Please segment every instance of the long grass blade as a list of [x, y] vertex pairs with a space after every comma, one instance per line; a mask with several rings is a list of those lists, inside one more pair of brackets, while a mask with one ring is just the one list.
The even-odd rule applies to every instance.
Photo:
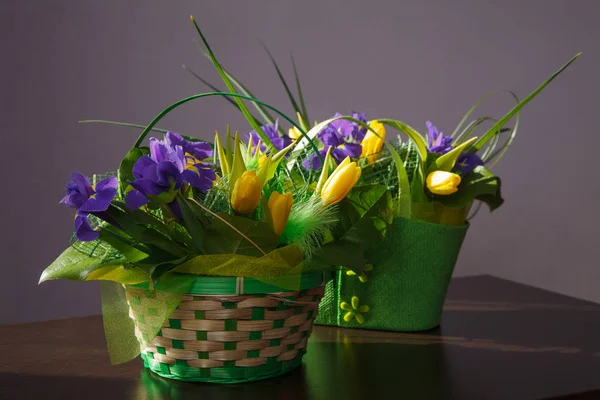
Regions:
[[307, 126], [308, 124], [297, 103], [278, 65], [270, 51], [264, 43], [260, 42], [263, 47], [267, 53], [271, 61], [284, 88], [293, 107], [295, 112], [300, 114], [305, 121]]
[[290, 53], [290, 55], [296, 82], [298, 96], [300, 104], [302, 111], [302, 117], [307, 125], [309, 120], [310, 121], [306, 106], [304, 99], [303, 94], [301, 87], [299, 76], [293, 54]]
[[[147, 127], [144, 125], [129, 123], [117, 121], [107, 120], [80, 120], [82, 121], [78, 121], [78, 123], [98, 123], [128, 127], [143, 129]], [[165, 133], [169, 132], [169, 130], [157, 128], [151, 128], [151, 131]]]
[[[267, 108], [281, 116], [284, 119], [299, 130], [304, 137], [306, 134], [298, 124], [284, 113], [272, 106], [257, 99], [247, 96], [235, 93], [221, 92], [209, 92], [194, 95], [180, 100], [172, 104], [159, 113], [145, 128], [138, 138], [133, 147], [139, 147], [147, 135], [154, 127], [158, 122], [173, 110], [182, 105], [190, 101], [202, 98], [216, 96], [228, 96], [248, 100], [253, 102], [257, 102]], [[316, 146], [313, 141], [313, 146]]]
[[[213, 64], [230, 92], [237, 93], [234, 86], [227, 76], [220, 64], [217, 60], [211, 48], [192, 15], [190, 17], [195, 28], [211, 58]], [[246, 106], [240, 98], [236, 98], [235, 100], [245, 118], [260, 137], [268, 148], [274, 151], [276, 150], [275, 146], [270, 141], [257, 122], [250, 113]]]
[[559, 69], [554, 73], [536, 89], [532, 92], [515, 106], [505, 115], [494, 124], [469, 150], [471, 152], [475, 152], [478, 150], [489, 140], [517, 113], [538, 94], [551, 82], [582, 54], [578, 53]]
[[398, 153], [394, 148], [394, 147], [387, 142], [384, 143], [391, 155], [397, 171], [398, 179], [398, 195], [397, 206], [395, 211], [395, 215], [401, 217], [410, 218], [411, 214], [411, 201], [410, 184], [405, 166], [403, 161]]

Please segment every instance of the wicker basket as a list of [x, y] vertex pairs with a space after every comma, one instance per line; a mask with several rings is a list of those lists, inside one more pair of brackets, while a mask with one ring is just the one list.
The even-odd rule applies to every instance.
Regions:
[[[192, 287], [148, 347], [143, 348], [141, 354], [145, 367], [165, 378], [194, 382], [237, 383], [270, 378], [286, 373], [300, 366], [324, 290], [323, 274], [303, 274], [299, 291], [285, 291], [278, 287], [248, 278], [220, 277], [197, 277]], [[143, 302], [152, 300], [153, 292], [138, 286], [126, 286], [130, 315], [136, 326], [136, 335], [142, 343], [144, 332], [144, 326], [153, 313]]]

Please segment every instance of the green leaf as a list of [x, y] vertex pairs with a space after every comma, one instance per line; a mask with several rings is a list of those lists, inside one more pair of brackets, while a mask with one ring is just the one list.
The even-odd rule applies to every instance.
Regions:
[[85, 279], [87, 281], [100, 280], [107, 281], [111, 281], [123, 284], [136, 284], [148, 281], [150, 280], [150, 276], [142, 270], [136, 267], [132, 267], [126, 268], [121, 265], [111, 265], [99, 268], [89, 273]]
[[149, 154], [149, 149], [146, 147], [134, 147], [128, 152], [122, 160], [120, 164], [118, 172], [119, 192], [123, 199], [129, 187], [127, 180], [133, 181], [135, 179], [133, 175], [133, 167], [137, 160], [143, 156]]
[[50, 280], [61, 279], [67, 279], [79, 281], [84, 281], [90, 273], [100, 268], [110, 266], [121, 266], [124, 260], [116, 260], [104, 261], [101, 259], [95, 258], [83, 253], [70, 245], [53, 263], [44, 270], [40, 278], [39, 283]]
[[385, 125], [389, 126], [398, 130], [406, 134], [414, 143], [417, 151], [422, 163], [426, 163], [428, 152], [426, 143], [422, 135], [413, 128], [403, 122], [398, 120], [388, 119], [378, 119], [379, 122]]
[[410, 218], [411, 212], [411, 199], [410, 184], [406, 169], [405, 168], [404, 163], [397, 151], [389, 143], [385, 142], [386, 147], [390, 153], [396, 168], [398, 179], [398, 198], [397, 205], [395, 209], [394, 215], [399, 217]]
[[[218, 216], [231, 225], [229, 225], [217, 218], [213, 219], [211, 224], [206, 233], [205, 242], [205, 246], [208, 254], [238, 254], [259, 257], [264, 255], [261, 251], [257, 249], [257, 245], [264, 253], [269, 253], [277, 247], [278, 239], [268, 224], [260, 221], [256, 221], [243, 217], [233, 216], [223, 213], [219, 213]], [[231, 226], [235, 227], [234, 231]]]
[[429, 166], [427, 173], [428, 174], [434, 171], [451, 171], [454, 167], [458, 158], [468, 146], [472, 144], [477, 138], [473, 137], [466, 141], [455, 147], [450, 151], [436, 158], [434, 162]]
[[360, 269], [364, 264], [364, 260], [361, 254], [365, 251], [378, 245], [385, 235], [386, 229], [393, 219], [391, 194], [384, 185], [364, 185], [355, 187], [339, 205], [339, 221], [333, 231], [334, 241], [326, 244], [317, 253], [316, 257], [326, 261], [332, 261], [329, 256], [345, 252], [352, 251], [353, 256], [339, 264], [351, 269]]
[[504, 116], [495, 123], [469, 150], [469, 152], [473, 153], [477, 151], [495, 135], [515, 114], [535, 97], [551, 82], [582, 54], [580, 52], [573, 57], [550, 77], [524, 99], [515, 106]]
[[191, 208], [189, 202], [180, 195], [175, 198], [182, 214], [184, 224], [191, 237], [197, 251], [204, 253], [205, 232], [206, 228], [197, 215]]
[[233, 191], [236, 182], [243, 174], [246, 170], [245, 162], [244, 161], [240, 146], [239, 135], [236, 131], [233, 153], [234, 151], [233, 162], [231, 172], [229, 179], [229, 190], [230, 196]]
[[439, 201], [447, 207], [459, 208], [468, 206], [475, 200], [479, 200], [486, 203], [492, 211], [500, 207], [504, 201], [501, 196], [501, 183], [500, 178], [496, 176], [483, 166], [477, 166], [470, 174], [464, 178], [458, 187], [458, 191], [452, 195], [444, 196], [435, 196]]

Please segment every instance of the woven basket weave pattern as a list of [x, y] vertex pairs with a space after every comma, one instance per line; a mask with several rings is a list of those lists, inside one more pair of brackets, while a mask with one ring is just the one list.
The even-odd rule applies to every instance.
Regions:
[[[281, 374], [299, 365], [305, 352], [313, 321], [317, 315], [319, 302], [323, 295], [324, 285], [299, 291], [232, 296], [186, 294], [177, 308], [164, 324], [158, 334], [142, 351], [142, 357], [149, 368], [163, 376], [175, 379], [217, 382], [222, 379], [227, 381], [260, 379]], [[136, 335], [141, 343], [148, 343], [147, 324], [152, 325], [151, 318], [157, 318], [148, 305], [153, 301], [152, 292], [141, 288], [127, 287], [127, 298], [130, 308], [130, 316], [136, 324]]]

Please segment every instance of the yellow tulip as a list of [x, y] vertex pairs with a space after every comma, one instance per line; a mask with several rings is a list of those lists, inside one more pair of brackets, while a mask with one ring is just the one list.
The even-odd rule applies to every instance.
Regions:
[[457, 192], [458, 186], [461, 182], [461, 177], [458, 175], [450, 172], [442, 171], [434, 171], [429, 174], [426, 179], [427, 188], [433, 193], [439, 195], [448, 195]]
[[273, 192], [270, 197], [268, 203], [268, 207], [270, 212], [273, 229], [276, 235], [279, 236], [283, 233], [289, 217], [293, 202], [292, 194], [281, 194], [277, 192]]
[[262, 185], [254, 170], [247, 170], [237, 179], [232, 190], [231, 201], [231, 205], [234, 210], [242, 214], [247, 214], [253, 211], [257, 206], [260, 201]]
[[386, 133], [384, 125], [377, 121], [372, 121], [369, 126], [374, 130], [377, 134], [376, 134], [369, 130], [366, 134], [361, 143], [362, 147], [362, 152], [361, 157], [366, 157], [369, 164], [373, 165], [375, 161], [376, 161], [383, 146]]
[[336, 204], [343, 200], [359, 179], [361, 174], [361, 168], [356, 165], [356, 162], [350, 162], [350, 158], [346, 157], [342, 163], [340, 163], [325, 183], [321, 191], [321, 199], [326, 206]]
[[296, 140], [302, 137], [302, 133], [295, 127], [293, 127], [288, 130], [288, 135], [292, 140]]

